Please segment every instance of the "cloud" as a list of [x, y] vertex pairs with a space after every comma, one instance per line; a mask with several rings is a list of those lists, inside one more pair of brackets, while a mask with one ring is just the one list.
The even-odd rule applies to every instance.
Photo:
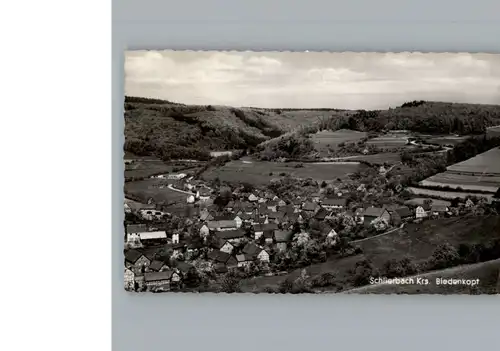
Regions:
[[126, 53], [125, 68], [125, 91], [127, 95], [161, 98], [188, 104], [219, 104], [237, 106], [278, 107], [322, 107], [360, 109], [387, 108], [406, 101], [419, 99], [477, 103], [500, 103], [499, 89], [500, 75], [500, 55], [488, 54], [466, 54], [388, 53], [360, 53], [220, 52], [174, 51], [131, 51]]

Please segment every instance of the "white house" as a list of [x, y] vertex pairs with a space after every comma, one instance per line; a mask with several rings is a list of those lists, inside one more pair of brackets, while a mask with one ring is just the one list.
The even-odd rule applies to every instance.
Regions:
[[226, 241], [220, 248], [219, 250], [226, 253], [230, 254], [232, 253], [234, 249], [234, 245], [233, 245], [228, 241]]
[[415, 213], [415, 217], [418, 219], [419, 218], [424, 218], [428, 216], [427, 210], [426, 212], [422, 206], [418, 206], [416, 209]]
[[129, 268], [125, 268], [124, 275], [124, 279], [125, 289], [127, 290], [131, 290], [134, 288], [135, 278], [135, 274]]
[[236, 215], [238, 216], [235, 216], [233, 220], [234, 220], [236, 224], [236, 228], [240, 228], [243, 222], [243, 221], [240, 216]]
[[250, 194], [248, 198], [249, 201], [252, 202], [258, 201], [259, 198], [255, 195], [254, 194]]
[[186, 177], [186, 174], [184, 173], [180, 173], [178, 174], [168, 174], [167, 178], [171, 180], [178, 180], [182, 179]]
[[338, 236], [337, 232], [332, 228], [328, 233], [327, 236], [327, 238], [334, 238]]
[[263, 249], [258, 253], [257, 258], [259, 260], [262, 262], [268, 262], [270, 261], [270, 257], [268, 252], [267, 251]]
[[346, 205], [346, 199], [344, 198], [328, 198], [330, 199], [325, 199], [321, 202], [321, 206], [326, 209], [328, 210], [339, 209], [344, 209]]
[[125, 256], [125, 266], [130, 269], [134, 272], [137, 273], [141, 273], [141, 270], [144, 269], [150, 265], [151, 261], [144, 255], [140, 252], [136, 250], [133, 249], [131, 250], [126, 251]]
[[207, 225], [205, 223], [200, 229], [200, 236], [205, 238], [206, 237], [209, 235], [209, 229]]
[[237, 266], [239, 267], [243, 267], [248, 266], [252, 261], [253, 263], [253, 258], [247, 255], [243, 254], [238, 254], [240, 255], [236, 255], [237, 263], [238, 261]]
[[180, 240], [180, 238], [179, 233], [173, 233], [172, 236], [172, 244], [178, 244]]
[[193, 195], [188, 195], [186, 201], [189, 204], [191, 204], [195, 202], [195, 196]]

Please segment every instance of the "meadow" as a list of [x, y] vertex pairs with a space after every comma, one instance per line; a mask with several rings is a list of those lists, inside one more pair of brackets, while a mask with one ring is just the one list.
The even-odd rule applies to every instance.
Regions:
[[[500, 216], [495, 216], [469, 217], [455, 217], [451, 218], [427, 220], [419, 224], [410, 223], [405, 228], [393, 232], [387, 235], [365, 240], [357, 244], [361, 248], [363, 253], [354, 256], [344, 257], [332, 256], [326, 262], [312, 265], [305, 267], [308, 276], [312, 279], [324, 273], [331, 273], [340, 284], [343, 290], [353, 288], [350, 281], [352, 277], [352, 270], [358, 262], [364, 259], [370, 260], [376, 269], [382, 270], [386, 261], [393, 259], [398, 260], [409, 256], [414, 262], [420, 262], [429, 258], [440, 244], [448, 243], [454, 246], [461, 244], [472, 244], [479, 243], [496, 238], [500, 238]], [[275, 288], [286, 279], [295, 279], [300, 276], [302, 269], [297, 269], [285, 275], [265, 277], [257, 277], [244, 280], [242, 286], [244, 292], [253, 292], [264, 291], [265, 287]], [[337, 291], [338, 287], [334, 286], [319, 289], [325, 291]]]
[[150, 197], [157, 203], [163, 202], [167, 204], [182, 204], [186, 203], [187, 195], [167, 188], [167, 185], [173, 181], [171, 181], [156, 179], [148, 179], [144, 180], [131, 182], [126, 182], [124, 186], [125, 197], [129, 197], [132, 199], [146, 203]]
[[306, 163], [300, 164], [296, 162], [290, 162], [284, 163], [280, 162], [252, 161], [229, 161], [224, 166], [207, 170], [202, 176], [205, 179], [212, 180], [218, 177], [221, 181], [234, 182], [245, 182], [257, 185], [264, 185], [269, 183], [273, 179], [287, 175], [298, 178], [311, 178], [317, 181], [330, 180], [340, 178], [342, 179], [347, 177], [349, 173], [353, 173], [364, 167], [357, 163]]
[[430, 177], [424, 180], [419, 183], [422, 187], [431, 186], [448, 187], [452, 189], [460, 188], [464, 190], [473, 191], [485, 191], [495, 193], [500, 186], [500, 176], [475, 176], [464, 174], [460, 174], [449, 172], [443, 172]]

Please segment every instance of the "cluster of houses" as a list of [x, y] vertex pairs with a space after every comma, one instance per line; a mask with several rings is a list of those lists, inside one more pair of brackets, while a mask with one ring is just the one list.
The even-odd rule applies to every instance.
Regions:
[[[129, 224], [126, 229], [124, 238], [128, 248], [125, 255], [126, 264], [125, 273], [127, 288], [135, 288], [145, 286], [151, 289], [180, 284], [188, 271], [194, 267], [185, 262], [180, 262], [181, 266], [169, 267], [163, 262], [155, 261], [154, 249], [152, 254], [142, 253], [144, 248], [171, 248], [173, 258], [206, 249], [204, 258], [216, 273], [223, 273], [232, 268], [248, 266], [252, 263], [263, 264], [270, 262], [271, 251], [282, 252], [288, 249], [293, 239], [295, 226], [311, 219], [323, 221], [341, 214], [352, 217], [356, 224], [369, 227], [377, 221], [383, 220], [387, 225], [398, 226], [404, 222], [431, 217], [450, 215], [450, 206], [441, 202], [435, 205], [427, 201], [417, 203], [409, 201], [402, 206], [362, 207], [353, 211], [348, 209], [346, 198], [340, 197], [326, 198], [319, 194], [314, 194], [306, 199], [298, 198], [288, 203], [271, 194], [239, 193], [237, 199], [229, 201], [222, 209], [220, 205], [208, 204], [202, 207], [187, 203], [190, 209], [188, 216], [192, 224], [191, 233], [188, 237], [182, 230], [167, 231], [144, 224]], [[147, 219], [153, 216], [162, 216], [166, 214], [153, 205], [129, 204], [129, 209]], [[337, 236], [335, 229], [327, 227], [324, 239], [335, 243]], [[212, 191], [208, 191], [202, 196], [213, 197]], [[473, 206], [472, 200], [468, 200], [465, 206]]]

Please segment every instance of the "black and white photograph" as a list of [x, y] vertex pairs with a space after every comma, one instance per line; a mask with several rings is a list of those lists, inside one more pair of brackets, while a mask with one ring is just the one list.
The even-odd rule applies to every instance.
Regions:
[[124, 221], [123, 226], [124, 288], [131, 293], [191, 292], [195, 293], [350, 294], [500, 294], [500, 55], [473, 53], [367, 53], [137, 50], [125, 52], [124, 83]]

